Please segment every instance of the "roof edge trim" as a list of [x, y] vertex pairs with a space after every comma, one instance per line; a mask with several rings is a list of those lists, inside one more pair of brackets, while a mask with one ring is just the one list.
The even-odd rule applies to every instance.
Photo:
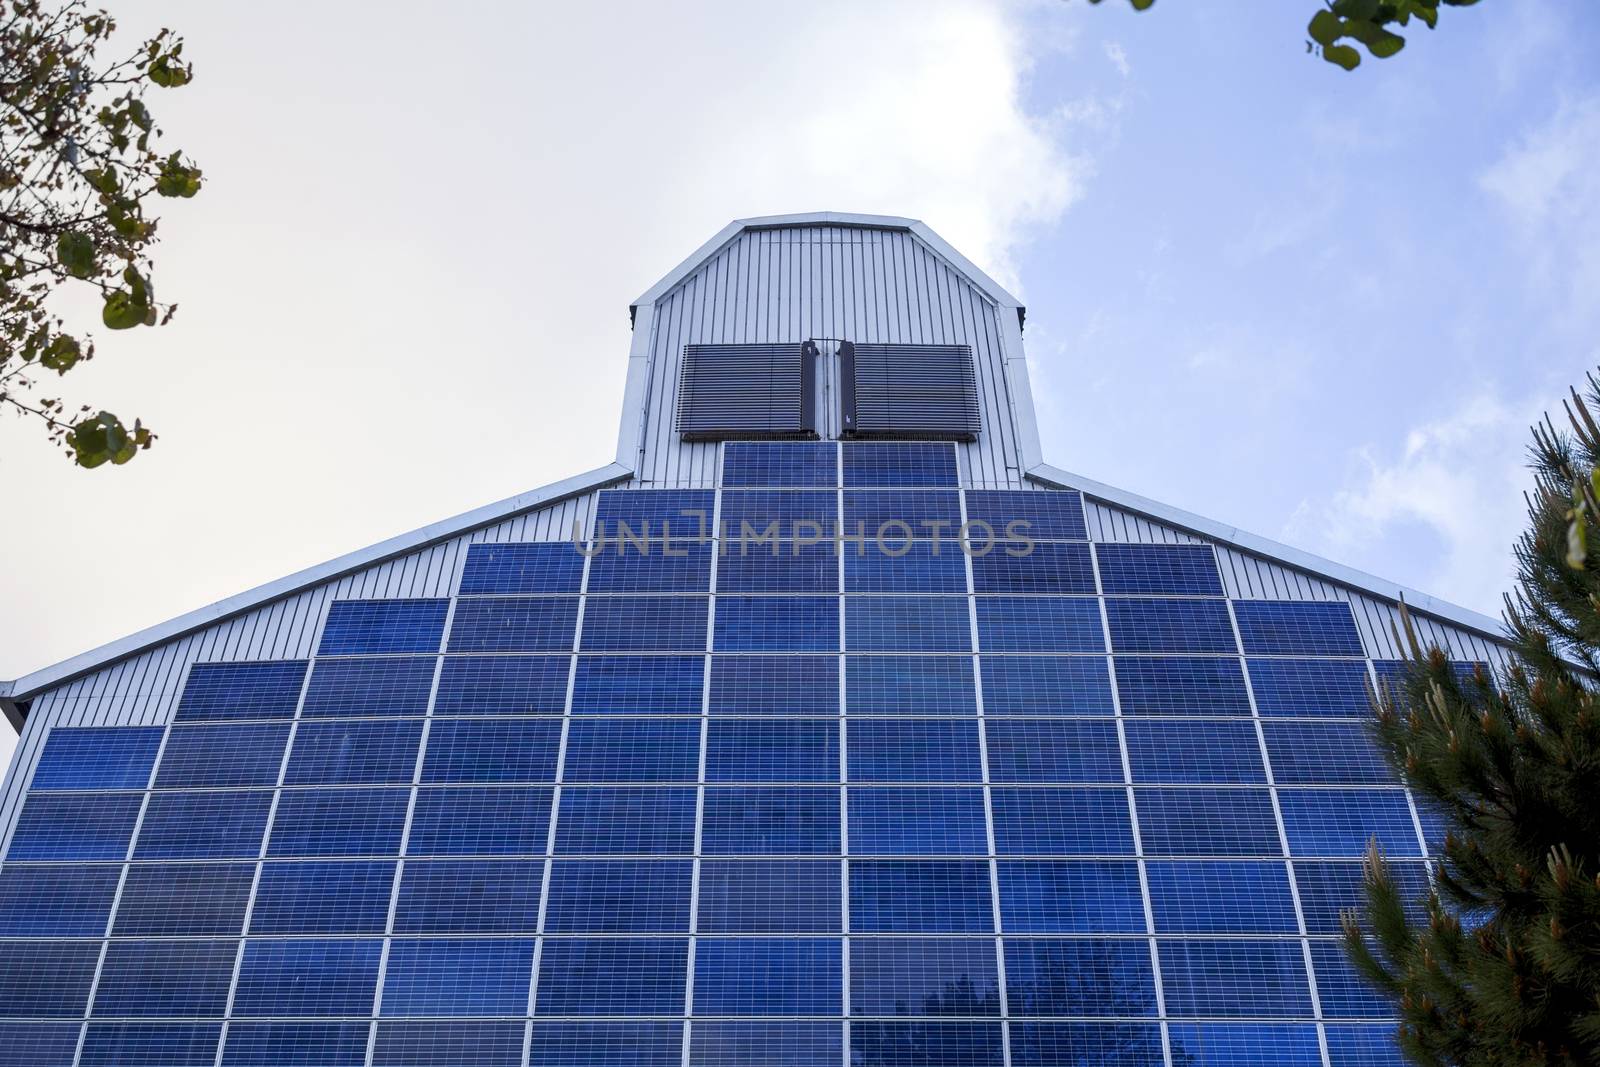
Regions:
[[526, 492], [387, 539], [190, 612], [9, 682], [0, 680], [0, 701], [8, 718], [20, 722], [22, 715], [15, 705], [40, 692], [199, 629], [236, 616], [315, 586], [522, 513], [625, 480], [633, 475], [633, 469], [615, 462], [602, 467]]
[[1298, 570], [1394, 605], [1402, 600], [1410, 609], [1503, 643], [1508, 640], [1503, 623], [1498, 619], [1255, 534], [1042, 463], [1026, 470], [1028, 479], [1056, 488], [1074, 489], [1091, 498], [1235, 548], [1248, 554]]

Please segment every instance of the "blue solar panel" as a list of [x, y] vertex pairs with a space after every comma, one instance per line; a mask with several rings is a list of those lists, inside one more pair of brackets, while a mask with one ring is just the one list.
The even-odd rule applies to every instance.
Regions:
[[537, 1010], [540, 1015], [563, 1016], [671, 1015], [682, 1011], [687, 970], [687, 940], [675, 938], [618, 938], [610, 939], [551, 939], [544, 944], [538, 981]]
[[848, 797], [849, 830], [851, 853], [856, 856], [935, 855], [987, 855], [988, 847], [982, 789], [954, 787], [851, 787]]
[[837, 593], [839, 586], [839, 561], [831, 543], [805, 544], [793, 541], [768, 545], [742, 544], [729, 542], [724, 555], [717, 561], [717, 592], [722, 593]]
[[1004, 1062], [1002, 1028], [1000, 1022], [977, 1022], [899, 1019], [890, 1021], [854, 1021], [850, 1027], [852, 1064], [889, 1066], [895, 1064], [920, 1062], [941, 1067], [999, 1067]]
[[1342, 602], [1286, 602], [1241, 600], [1235, 603], [1235, 611], [1246, 654], [1363, 657], [1364, 651], [1349, 605]]
[[0, 937], [99, 937], [104, 936], [119, 879], [119, 869], [113, 866], [52, 865], [48, 866], [11, 866], [0, 868]]
[[708, 855], [815, 855], [837, 854], [840, 850], [840, 794], [837, 788], [767, 787], [759, 788], [710, 788], [706, 790], [702, 851]]
[[712, 723], [708, 726], [705, 757], [705, 774], [707, 782], [837, 782], [840, 775], [839, 728], [837, 723], [793, 720], [761, 721], [732, 720]]
[[288, 724], [230, 724], [175, 727], [170, 733], [155, 784], [157, 788], [223, 786], [273, 786], [277, 782], [289, 733]]
[[967, 588], [966, 558], [956, 543], [946, 539], [938, 544], [932, 541], [904, 541], [882, 545], [868, 544], [865, 552], [844, 551], [845, 587], [846, 592], [898, 593], [965, 593]]
[[350, 655], [436, 652], [439, 648], [449, 604], [445, 599], [395, 599], [391, 600], [342, 600], [332, 602], [324, 625], [318, 655]]
[[955, 486], [959, 484], [954, 446], [943, 443], [875, 443], [847, 443], [843, 445], [843, 485], [850, 487], [920, 486]]
[[414, 775], [423, 724], [413, 721], [339, 722], [301, 723], [285, 771], [285, 785], [369, 784], [409, 783]]
[[984, 938], [899, 938], [871, 937], [853, 939], [850, 948], [850, 1001], [852, 1014], [868, 1016], [955, 1015], [999, 1016], [1000, 1012], [999, 978], [994, 939]]
[[797, 938], [748, 938], [730, 939], [702, 937], [696, 944], [693, 1009], [696, 1014], [713, 1016], [732, 1015], [805, 1016], [837, 1013], [842, 1002], [842, 942], [837, 939]]
[[998, 865], [1002, 925], [1008, 934], [1097, 933], [1144, 933], [1146, 928], [1137, 864], [1131, 858], [1125, 861], [1043, 860], [1001, 861]]
[[1040, 541], [1025, 551], [1022, 546], [1002, 546], [972, 558], [973, 588], [977, 593], [1023, 593], [1093, 595], [1096, 591], [1092, 564], [1088, 545]]
[[[764, 1061], [777, 1064], [836, 1064], [842, 1061], [842, 1031], [839, 1022], [774, 1020], [697, 1020], [691, 1029], [690, 1067], [744, 1067]], [[674, 1048], [660, 1060], [661, 1067], [679, 1067], [681, 1051]], [[643, 1067], [644, 1060], [615, 1060], [616, 1067]], [[583, 1064], [594, 1064], [591, 1057]], [[653, 1059], [648, 1067], [656, 1067]]]
[[450, 652], [529, 652], [571, 650], [573, 642], [578, 600], [571, 597], [508, 597], [463, 600], [458, 603], [451, 628], [449, 647]]
[[1155, 979], [1148, 946], [1143, 941], [1083, 939], [1068, 940], [1012, 939], [1006, 945], [1007, 1002], [1012, 1017], [1096, 1016], [1118, 1018], [1134, 1018], [1156, 1015]]
[[1262, 725], [1277, 784], [1400, 784], [1395, 773], [1377, 747], [1369, 723], [1272, 722]]
[[963, 597], [891, 596], [872, 597], [853, 596], [846, 598], [846, 647], [851, 651], [876, 652], [916, 651], [933, 652], [970, 651], [972, 646], [971, 625], [967, 599]]
[[1158, 947], [1168, 1012], [1174, 1015], [1235, 1017], [1268, 1016], [1310, 1016], [1310, 992], [1299, 941], [1225, 940], [1162, 940]]
[[[831, 651], [839, 648], [838, 602], [836, 598], [812, 597], [781, 597], [729, 596], [718, 598], [715, 622], [714, 649], [723, 652], [766, 651]], [[701, 641], [697, 647], [704, 647], [703, 629]]]
[[838, 860], [702, 860], [699, 882], [697, 929], [703, 933], [738, 934], [801, 934], [838, 933], [841, 929], [841, 868]]
[[1360, 1025], [1356, 1024], [1330, 1025], [1325, 1027], [1330, 1063], [1335, 1067], [1405, 1067], [1409, 1062], [1399, 1050], [1395, 1036], [1396, 1026], [1392, 1023], [1377, 1025]]
[[1296, 934], [1297, 923], [1287, 870], [1282, 862], [1170, 862], [1149, 862], [1147, 872], [1156, 932], [1182, 934]]
[[1223, 596], [1224, 592], [1213, 549], [1208, 545], [1184, 545], [1103, 543], [1095, 546], [1103, 592], [1107, 594], [1198, 596]]
[[135, 859], [189, 859], [255, 858], [258, 854], [271, 802], [271, 794], [267, 792], [197, 792], [156, 794], [149, 801], [134, 852]]
[[980, 597], [975, 600], [980, 649], [987, 652], [1103, 652], [1105, 647], [1099, 603], [1092, 598], [1020, 597]]
[[432, 724], [421, 780], [427, 783], [493, 782], [545, 782], [553, 780], [560, 737], [560, 724], [554, 721], [480, 720], [440, 720]]
[[428, 788], [418, 790], [407, 847], [407, 855], [521, 855], [541, 853], [545, 850], [552, 793], [548, 787], [476, 787]]
[[1318, 1067], [1322, 1062], [1316, 1027], [1309, 1024], [1252, 1023], [1199, 1023], [1173, 1025], [1169, 1029], [1174, 1058], [1194, 1067]]
[[1368, 1019], [1388, 1019], [1394, 1014], [1394, 1007], [1387, 997], [1357, 972], [1341, 943], [1322, 941], [1311, 943], [1312, 965], [1315, 972], [1321, 1009], [1325, 1018]]
[[579, 659], [573, 689], [572, 708], [573, 714], [644, 714], [699, 715], [703, 696], [704, 656], [631, 655], [627, 656], [585, 656]]
[[226, 1003], [238, 949], [237, 941], [112, 941], [108, 947], [95, 993], [93, 1013], [102, 1017], [220, 1016]]
[[1153, 1023], [1103, 1022], [1013, 1022], [1009, 1028], [1012, 1067], [1074, 1067], [1079, 1064], [1097, 1067], [1158, 1067], [1165, 1063], [1160, 1027]]
[[291, 718], [298, 702], [307, 666], [306, 661], [266, 661], [242, 663], [202, 663], [191, 666], [176, 715], [178, 721], [225, 719]]
[[[681, 1022], [609, 1022], [535, 1022], [530, 1047], [529, 1067], [678, 1067], [682, 1062], [683, 1026]], [[505, 1067], [521, 1067], [520, 1045], [517, 1054], [506, 1061]]]
[[421, 941], [396, 940], [391, 948], [383, 985], [382, 1016], [521, 1016], [526, 1012], [534, 944], [531, 939], [508, 939], [488, 940], [452, 939]]
[[[1297, 861], [1294, 865], [1295, 877], [1309, 934], [1317, 935], [1336, 935], [1342, 932], [1341, 913], [1353, 909], [1364, 913], [1365, 897], [1362, 865], [1358, 860], [1318, 862]], [[1427, 870], [1421, 863], [1401, 862], [1389, 858], [1389, 872], [1408, 905], [1407, 912], [1413, 922], [1426, 922], [1423, 903], [1429, 892]]]
[[837, 491], [730, 490], [721, 493], [720, 518], [722, 536], [728, 544], [721, 550], [726, 554], [772, 552], [775, 544], [784, 553], [792, 552], [795, 539], [815, 540], [832, 534], [839, 517], [840, 499]]
[[1114, 712], [1107, 662], [1101, 657], [985, 656], [981, 663], [986, 716], [1112, 716]]
[[1275, 717], [1367, 717], [1372, 709], [1366, 663], [1340, 660], [1253, 659], [1247, 661], [1252, 687], [1260, 715]]
[[970, 657], [911, 655], [857, 655], [848, 657], [846, 671], [846, 700], [849, 713], [855, 715], [972, 715], [976, 713], [976, 699], [972, 665]]
[[479, 544], [469, 546], [459, 589], [460, 595], [535, 593], [578, 593], [582, 583], [584, 556], [570, 540], [541, 543]]
[[1135, 793], [1145, 854], [1159, 856], [1266, 856], [1283, 854], [1269, 795], [1265, 789], [1168, 789], [1141, 787]]
[[724, 445], [721, 484], [726, 487], [785, 487], [830, 486], [837, 484], [838, 447], [830, 442], [729, 442]]
[[1233, 653], [1237, 650], [1226, 604], [1219, 600], [1177, 599], [1107, 599], [1105, 603], [1112, 647], [1118, 653]]
[[692, 863], [687, 860], [575, 860], [559, 861], [552, 864], [545, 932], [563, 934], [688, 933], [690, 917], [689, 910]]
[[365, 1021], [357, 1022], [234, 1022], [229, 1025], [222, 1067], [364, 1067], [371, 1025]]
[[563, 774], [565, 781], [582, 783], [651, 782], [692, 782], [696, 781], [700, 752], [700, 725], [697, 721], [645, 719], [630, 720], [598, 719], [573, 723], [569, 730]]
[[947, 720], [856, 720], [849, 724], [848, 762], [850, 781], [857, 782], [981, 782], [981, 755], [976, 721]]
[[[279, 1016], [317, 1017], [363, 1015], [371, 1011], [382, 944], [379, 940], [310, 940], [252, 941], [246, 943], [233, 1004], [233, 1015], [246, 1017]], [[394, 971], [391, 957], [391, 982]]]
[[710, 536], [714, 504], [714, 493], [707, 490], [602, 490], [597, 496], [594, 530], [595, 538], [631, 540], [635, 538], [671, 538], [692, 540]]
[[30, 783], [31, 790], [143, 789], [148, 785], [153, 764], [162, 739], [161, 728], [122, 727], [118, 728], [58, 728], [50, 732]]
[[275, 857], [318, 856], [390, 856], [398, 853], [409, 796], [407, 789], [362, 789], [358, 790], [299, 790], [283, 793], [274, 819], [268, 854]]
[[706, 644], [708, 602], [707, 598], [674, 596], [632, 597], [591, 597], [586, 601], [581, 648], [587, 652], [668, 651], [704, 650]]
[[981, 861], [953, 860], [861, 860], [849, 864], [851, 933], [988, 933], [993, 929], [988, 863]]
[[[437, 1065], [458, 1065], [467, 1067], [521, 1067], [526, 1026], [523, 1021], [474, 1020], [469, 1022], [442, 1021], [435, 1019], [424, 1022], [380, 1021], [377, 1025], [373, 1053], [373, 1067], [433, 1067]], [[536, 1037], [534, 1044], [535, 1063], [540, 1063], [541, 1041]]]
[[14, 828], [6, 856], [9, 860], [122, 860], [126, 855], [129, 842], [143, 801], [137, 793], [116, 795], [66, 796], [33, 795], [27, 798]]
[[[119, 900], [113, 933], [117, 936], [188, 936], [205, 935], [238, 936], [241, 932], [256, 870], [252, 864], [223, 864], [209, 863], [175, 864], [163, 863], [131, 865]], [[104, 930], [104, 918], [94, 936], [99, 936]]]
[[654, 541], [641, 546], [629, 544], [607, 547], [591, 557], [587, 588], [589, 593], [703, 593], [709, 590], [713, 547], [711, 542]]
[[264, 864], [251, 915], [250, 934], [380, 934], [385, 932], [396, 866], [393, 862], [329, 862], [289, 862]]
[[86, 1027], [83, 1050], [79, 1062], [85, 1067], [212, 1067], [221, 1031], [221, 1023], [93, 1023]]
[[16, 1022], [0, 1021], [0, 1063], [7, 1067], [73, 1067], [81, 1028], [79, 1022], [61, 1023]]
[[533, 930], [537, 927], [540, 890], [544, 872], [543, 861], [508, 860], [407, 862], [395, 902], [394, 932], [398, 934], [508, 934]]
[[834, 716], [839, 714], [838, 658], [833, 656], [799, 655], [764, 656], [758, 655], [719, 655], [712, 658], [708, 708], [711, 715], [750, 716]]
[[569, 656], [452, 656], [444, 658], [434, 709], [437, 716], [545, 714], [560, 714], [564, 709], [571, 661]]
[[992, 799], [997, 854], [1023, 856], [1066, 856], [1133, 855], [1133, 840], [1125, 790], [1106, 788], [995, 788]]
[[1126, 723], [1125, 730], [1134, 782], [1167, 784], [1182, 783], [1266, 784], [1266, 778], [1258, 738], [1253, 724], [1245, 721], [1215, 721], [1195, 720], [1177, 721], [1141, 720]]
[[1120, 656], [1114, 662], [1122, 714], [1133, 716], [1146, 715], [1250, 716], [1252, 710], [1238, 658], [1186, 657], [1142, 657]]
[[1060, 491], [970, 490], [965, 493], [968, 522], [985, 522], [1003, 537], [1010, 527], [1017, 536], [1039, 541], [1066, 540], [1084, 541], [1087, 536], [1080, 495], [1076, 492]]
[[696, 799], [694, 788], [576, 788], [562, 790], [557, 828], [556, 853], [564, 855], [681, 855], [693, 853]]
[[1114, 723], [1072, 720], [1035, 721], [989, 722], [986, 727], [990, 780], [997, 783], [1021, 782], [1088, 783], [1122, 782], [1124, 777], [1118, 738]]
[[1301, 857], [1358, 857], [1364, 854], [1370, 840], [1375, 838], [1383, 851], [1389, 856], [1420, 856], [1421, 852], [1405, 795], [1397, 790], [1285, 789], [1279, 791], [1279, 799], [1292, 854]]
[[437, 657], [407, 656], [319, 660], [313, 670], [302, 711], [304, 717], [367, 716], [421, 716], [425, 714], [437, 664]]
[[849, 552], [879, 552], [879, 542], [893, 548], [908, 538], [931, 539], [937, 536], [946, 543], [946, 550], [952, 547], [962, 525], [960, 496], [955, 490], [846, 490], [843, 495], [844, 533], [850, 537], [865, 537], [865, 547], [847, 546]]
[[9, 941], [0, 943], [0, 1016], [19, 1018], [81, 1018], [85, 1011], [101, 950], [98, 942], [65, 942]]

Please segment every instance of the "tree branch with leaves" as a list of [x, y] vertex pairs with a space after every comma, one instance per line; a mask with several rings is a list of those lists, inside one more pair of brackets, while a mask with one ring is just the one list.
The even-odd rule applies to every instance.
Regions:
[[138, 419], [129, 428], [117, 415], [85, 405], [71, 410], [59, 396], [38, 396], [42, 381], [64, 376], [96, 355], [92, 334], [71, 325], [54, 309], [60, 294], [72, 288], [92, 289], [102, 302], [101, 323], [111, 331], [166, 324], [177, 308], [154, 298], [152, 255], [159, 221], [150, 211], [156, 197], [190, 199], [201, 189], [201, 171], [179, 151], [157, 150], [161, 133], [144, 99], [148, 90], [177, 88], [191, 81], [192, 71], [182, 59], [183, 42], [165, 28], [123, 58], [102, 61], [99, 55], [117, 29], [112, 16], [74, 0], [53, 7], [38, 0], [0, 0], [0, 410], [36, 423], [82, 468], [126, 463], [156, 438]]
[[[1346, 70], [1354, 70], [1361, 63], [1361, 53], [1353, 44], [1361, 44], [1375, 58], [1387, 58], [1396, 54], [1405, 46], [1405, 38], [1390, 27], [1407, 27], [1413, 17], [1432, 29], [1436, 28], [1440, 6], [1462, 7], [1475, 5], [1479, 0], [1328, 0], [1323, 9], [1317, 11], [1308, 23], [1306, 50]], [[1128, 0], [1135, 10], [1143, 11], [1153, 7], [1155, 0]], [[1094, 5], [1103, 0], [1088, 0]]]

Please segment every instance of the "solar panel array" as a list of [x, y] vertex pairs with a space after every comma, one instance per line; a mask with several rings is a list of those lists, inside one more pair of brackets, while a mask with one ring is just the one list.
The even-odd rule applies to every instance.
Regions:
[[[0, 1064], [261, 1065], [916, 1065], [1398, 1064], [1384, 1005], [1357, 981], [1337, 946], [1338, 912], [1359, 902], [1359, 856], [1375, 835], [1413, 893], [1427, 884], [1423, 822], [1363, 732], [1372, 666], [1346, 604], [1229, 601], [1208, 547], [1089, 543], [1077, 494], [962, 489], [950, 444], [727, 443], [722, 489], [603, 491], [596, 524], [610, 544], [473, 545], [454, 598], [334, 602], [310, 661], [196, 664], [172, 723], [164, 727], [56, 728], [48, 738], [0, 870]], [[998, 531], [1021, 519], [1037, 543], [963, 553], [953, 531], [978, 518]], [[728, 517], [778, 525], [778, 539], [741, 550]]]

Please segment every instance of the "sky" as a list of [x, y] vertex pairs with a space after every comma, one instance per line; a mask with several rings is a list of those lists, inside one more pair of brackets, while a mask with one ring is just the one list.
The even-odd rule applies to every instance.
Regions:
[[148, 99], [167, 140], [199, 161], [207, 184], [195, 200], [164, 204], [156, 292], [181, 306], [171, 326], [100, 336], [98, 358], [62, 382], [63, 395], [144, 419], [161, 438], [127, 467], [79, 472], [22, 422], [0, 421], [0, 487], [12, 502], [0, 580], [0, 678], [15, 677], [321, 560], [608, 462], [614, 450], [632, 300], [732, 218], [817, 209], [919, 217], [1026, 301], [1027, 347], [1046, 457], [1053, 465], [1253, 531], [1491, 614], [1511, 579], [1509, 548], [1521, 526], [1527, 426], [1600, 360], [1600, 10], [1589, 0], [1523, 0], [1444, 10], [1436, 33], [1417, 27], [1401, 55], [1348, 74], [1305, 54], [1304, 27], [1315, 0], [1156, 5], [1142, 14], [1115, 0], [818, 2], [799, 7], [737, 3], [384, 5], [248, 5], [108, 0], [128, 49], [161, 24], [184, 34], [196, 81]]

